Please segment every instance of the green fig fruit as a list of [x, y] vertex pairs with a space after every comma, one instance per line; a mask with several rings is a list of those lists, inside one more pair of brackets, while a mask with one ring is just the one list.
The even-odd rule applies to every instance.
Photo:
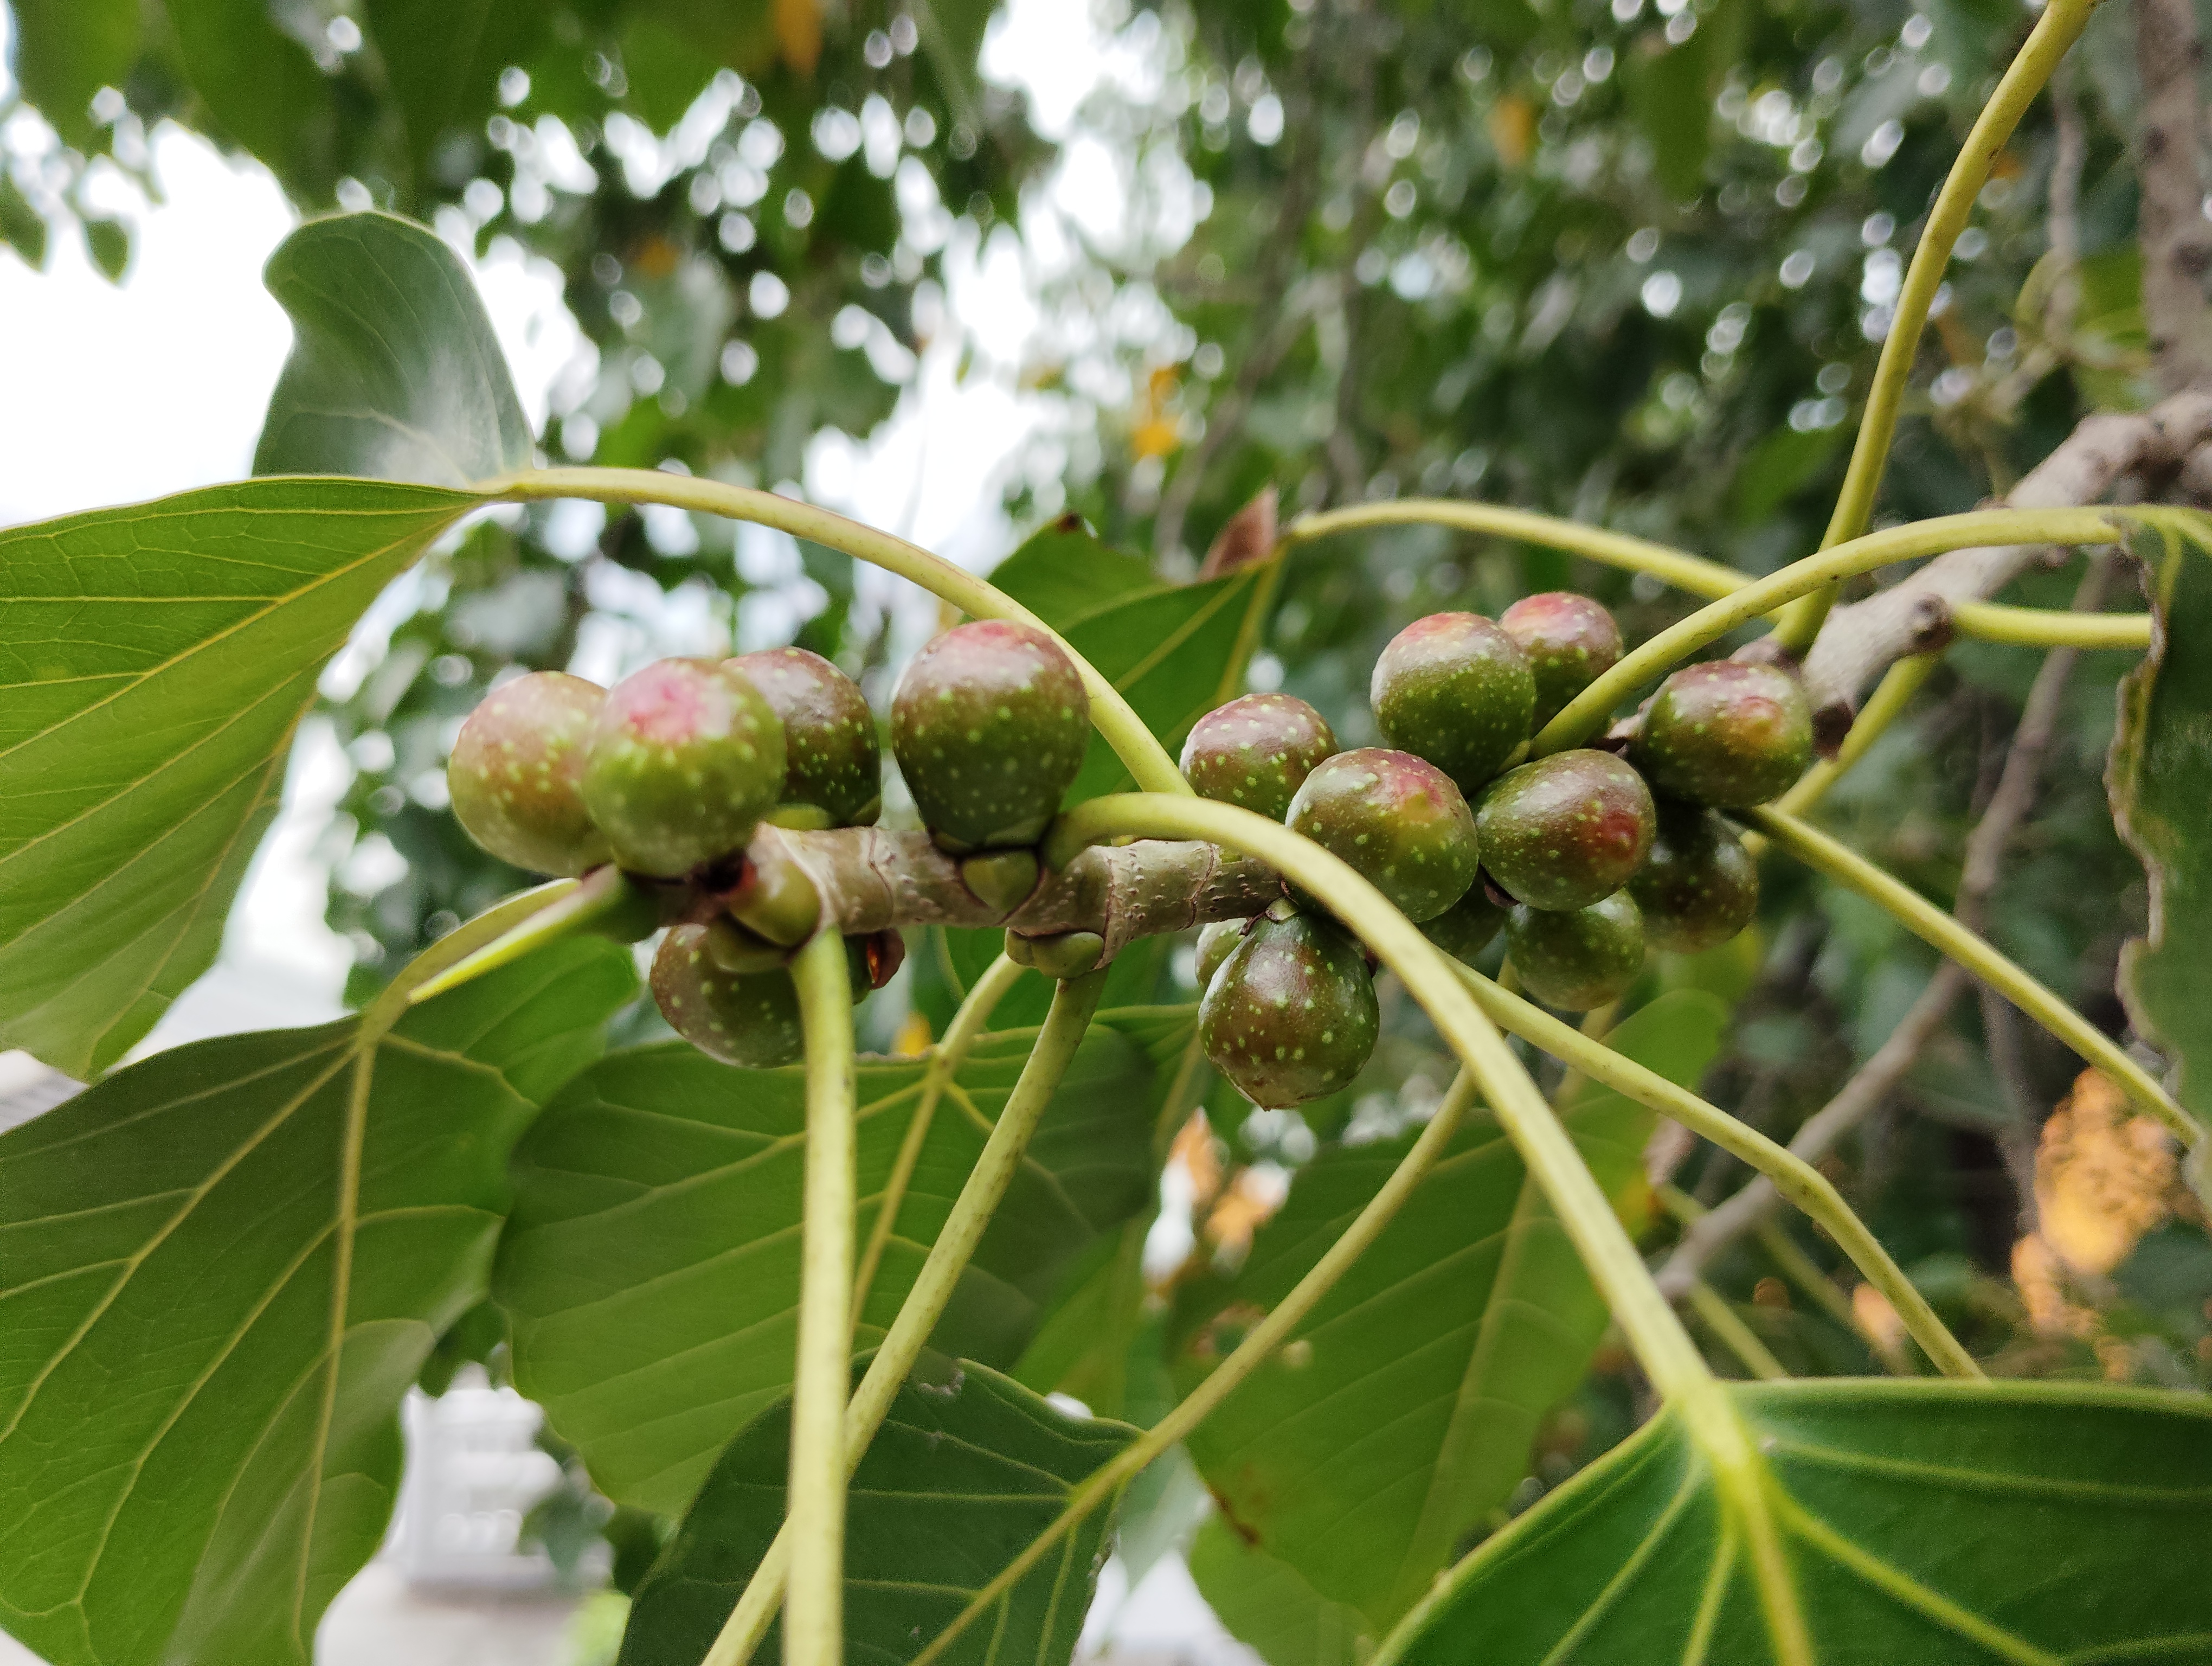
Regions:
[[1664, 799], [1658, 805], [1657, 834], [1644, 867], [1628, 882], [1627, 890], [1642, 913], [1646, 939], [1653, 946], [1678, 952], [1696, 953], [1730, 940], [1757, 915], [1759, 879], [1756, 864], [1729, 824], [1715, 812]]
[[1213, 921], [1201, 928], [1197, 941], [1194, 971], [1198, 988], [1202, 995], [1224, 963], [1244, 935], [1248, 923], [1244, 919]]
[[1358, 945], [1330, 921], [1300, 912], [1281, 921], [1262, 916], [1236, 945], [1200, 999], [1201, 1043], [1209, 1060], [1246, 1097], [1262, 1108], [1285, 1108], [1323, 1097], [1348, 1085], [1367, 1062], [1379, 1033], [1379, 1010], [1370, 974]]
[[1617, 999], [1633, 985], [1644, 962], [1645, 944], [1639, 911], [1628, 892], [1622, 890], [1589, 907], [1571, 912], [1540, 910], [1520, 904], [1510, 910], [1506, 925], [1507, 952], [1527, 991], [1547, 1005], [1567, 1010], [1589, 1010]]
[[803, 1055], [803, 1035], [795, 982], [787, 967], [744, 974], [724, 971], [709, 952], [705, 925], [679, 923], [666, 933], [653, 961], [649, 984], [664, 1018], [678, 1034], [709, 1056], [726, 1063], [753, 1068], [769, 1068], [794, 1062]]
[[893, 699], [891, 726], [894, 754], [924, 822], [943, 847], [957, 854], [981, 848], [1033, 845], [1057, 813], [1062, 795], [1080, 770], [1089, 737], [1088, 699], [1077, 670], [1057, 643], [1038, 629], [1012, 622], [989, 620], [964, 624], [941, 635], [923, 648], [908, 666]]
[[1606, 607], [1587, 597], [1570, 592], [1547, 592], [1525, 597], [1509, 606], [1499, 617], [1498, 625], [1522, 648], [1530, 662], [1537, 693], [1531, 726], [1540, 728], [1620, 658], [1624, 648], [1618, 624]]
[[1282, 820], [1296, 792], [1313, 769], [1337, 750], [1334, 733], [1322, 715], [1305, 702], [1286, 695], [1270, 693], [1241, 696], [1199, 719], [1187, 739], [1179, 761], [1184, 775], [1200, 796], [1243, 807], [1277, 821]]
[[701, 659], [669, 659], [647, 666], [611, 690], [594, 724], [583, 773], [583, 799], [623, 869], [658, 877], [676, 878], [741, 849], [781, 795], [786, 765], [783, 729], [774, 710], [744, 675], [726, 663]]
[[1476, 826], [1463, 794], [1444, 771], [1407, 752], [1370, 747], [1339, 753], [1319, 764], [1301, 785], [1290, 807], [1288, 824], [1352, 866], [1415, 923], [1433, 918], [1459, 901], [1474, 880], [1479, 865]]
[[1724, 808], [1752, 806], [1778, 798], [1800, 778], [1813, 757], [1814, 740], [1810, 707], [1798, 676], [1781, 666], [1737, 660], [1717, 660], [1689, 666], [1675, 672], [1663, 682], [1641, 722], [1629, 755], [1655, 790], [1692, 803]]
[[1483, 885], [1477, 883], [1449, 909], [1419, 926], [1425, 936], [1457, 960], [1470, 966], [1496, 937], [1505, 922], [1508, 909], [1490, 899]]
[[1619, 890], [1643, 863], [1654, 836], [1656, 812], [1651, 794], [1636, 769], [1611, 753], [1580, 749], [1560, 752], [1516, 768], [1493, 781], [1477, 806], [1476, 820], [1485, 869], [1515, 900], [1539, 909], [1565, 912], [1587, 906]]
[[1391, 746], [1422, 757], [1443, 770], [1471, 797], [1528, 736], [1536, 696], [1534, 677], [1528, 656], [1519, 643], [1493, 622], [1472, 612], [1443, 612], [1413, 621], [1386, 646], [1373, 671], [1370, 697], [1382, 735]]
[[482, 701], [462, 726], [447, 772], [453, 810], [463, 827], [487, 852], [520, 868], [546, 874], [574, 875], [609, 860], [611, 850], [586, 808], [581, 783], [588, 739], [607, 691], [584, 679], [554, 671], [528, 673], [495, 690]]
[[750, 680], [782, 721], [786, 739], [786, 776], [776, 815], [799, 806], [817, 808], [830, 826], [872, 825], [879, 818], [882, 803], [880, 739], [876, 721], [859, 685], [823, 656], [793, 647], [752, 653], [726, 661]]

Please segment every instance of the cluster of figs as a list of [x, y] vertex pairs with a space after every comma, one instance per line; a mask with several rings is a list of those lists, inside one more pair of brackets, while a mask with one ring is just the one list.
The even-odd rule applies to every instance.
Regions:
[[[1771, 663], [1732, 659], [1683, 667], [1603, 743], [1512, 765], [1531, 735], [1620, 657], [1620, 629], [1602, 605], [1575, 593], [1524, 598], [1494, 621], [1468, 611], [1429, 615], [1399, 633], [1376, 664], [1370, 695], [1383, 746], [1340, 751], [1328, 722], [1306, 702], [1272, 692], [1236, 698], [1196, 722], [1180, 762], [1195, 792], [1286, 823], [1350, 864], [1446, 952], [1469, 964], [1503, 931], [1510, 963], [1529, 994], [1562, 1010], [1588, 1010], [1618, 998], [1641, 972], [1648, 946], [1694, 953], [1729, 939], [1757, 910], [1756, 866], [1722, 812], [1771, 800], [1796, 780], [1812, 757], [1811, 713], [1795, 674]], [[561, 875], [617, 863], [667, 926], [650, 978], [660, 1010], [677, 1031], [715, 1058], [757, 1067], [790, 1062], [802, 1049], [790, 957], [820, 926], [821, 900], [809, 876], [757, 828], [867, 826], [882, 810], [879, 728], [859, 686], [821, 656], [790, 648], [722, 660], [664, 659], [606, 689], [563, 672], [530, 672], [495, 689], [464, 724], [448, 770], [453, 811], [478, 843], [517, 866]], [[1039, 883], [1037, 848], [1084, 762], [1091, 721], [1082, 677], [1053, 636], [1018, 622], [980, 621], [945, 631], [915, 656], [895, 692], [889, 725], [893, 753], [924, 824], [972, 891], [1003, 917]], [[1256, 1104], [1293, 1106], [1342, 1089], [1370, 1056], [1380, 1022], [1370, 960], [1325, 902], [1291, 887], [1261, 915], [1208, 925], [1198, 940], [1201, 1040], [1212, 1063]], [[1080, 931], [1059, 939], [1008, 937], [1010, 954], [1055, 976], [1091, 970], [1103, 944]], [[896, 968], [896, 936], [848, 940], [855, 998]]]

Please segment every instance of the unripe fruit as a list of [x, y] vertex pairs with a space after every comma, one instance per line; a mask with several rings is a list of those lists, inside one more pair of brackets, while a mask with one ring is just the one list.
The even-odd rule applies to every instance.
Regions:
[[581, 786], [586, 745], [607, 691], [586, 680], [560, 672], [538, 672], [520, 678], [488, 694], [464, 723], [448, 765], [447, 780], [453, 810], [465, 830], [489, 853], [524, 870], [571, 876], [610, 859], [610, 847], [586, 810]]
[[1438, 916], [1421, 924], [1420, 930], [1432, 943], [1463, 964], [1470, 965], [1492, 941], [1505, 922], [1508, 910], [1491, 900], [1480, 883], [1472, 885], [1461, 901]]
[[1498, 623], [1522, 648], [1529, 660], [1537, 692], [1532, 725], [1540, 728], [1620, 658], [1623, 646], [1618, 625], [1607, 609], [1587, 597], [1567, 592], [1550, 592], [1527, 596], [1504, 610]]
[[1632, 745], [1631, 756], [1656, 790], [1691, 802], [1718, 807], [1743, 807], [1766, 803], [1792, 786], [1812, 760], [1813, 733], [1809, 705], [1798, 677], [1777, 666], [1723, 660], [1686, 666], [1669, 676], [1653, 699]]
[[830, 826], [873, 825], [881, 812], [880, 739], [875, 720], [859, 686], [826, 658], [795, 647], [747, 654], [725, 662], [747, 678], [782, 721], [786, 741], [786, 773], [776, 818], [801, 820], [787, 813], [811, 806]]
[[1758, 866], [1729, 824], [1715, 812], [1668, 800], [1659, 805], [1657, 835], [1644, 867], [1629, 881], [1627, 890], [1641, 911], [1646, 939], [1653, 947], [1692, 954], [1723, 943], [1735, 936], [1756, 915], [1759, 897]]
[[781, 721], [750, 681], [726, 663], [701, 659], [670, 659], [646, 666], [611, 690], [595, 724], [583, 774], [584, 800], [623, 868], [674, 879], [741, 848], [781, 793], [785, 774], [785, 744]]
[[1301, 786], [1290, 807], [1288, 824], [1350, 864], [1414, 922], [1433, 919], [1461, 899], [1475, 879], [1479, 865], [1476, 826], [1463, 795], [1445, 772], [1407, 752], [1368, 747], [1340, 753], [1317, 766]]
[[890, 722], [895, 756], [924, 822], [942, 847], [956, 851], [1034, 844], [1057, 812], [1062, 795], [1080, 769], [1089, 735], [1088, 701], [1079, 675], [1059, 645], [1037, 629], [1009, 621], [978, 621], [946, 631], [924, 647], [908, 666], [894, 696]]
[[1182, 773], [1200, 796], [1246, 808], [1273, 820], [1282, 820], [1294, 795], [1313, 769], [1337, 750], [1333, 731], [1317, 711], [1304, 701], [1282, 694], [1252, 694], [1231, 701], [1198, 720], [1186, 741], [1180, 759]]
[[1590, 1010], [1620, 997], [1633, 984], [1644, 964], [1645, 945], [1640, 915], [1631, 896], [1624, 890], [1586, 908], [1571, 912], [1553, 912], [1517, 906], [1510, 911], [1506, 926], [1507, 952], [1528, 993], [1549, 1006], [1569, 1010]]
[[723, 971], [708, 951], [706, 926], [680, 923], [668, 930], [655, 956], [649, 977], [653, 993], [664, 1018], [678, 1034], [708, 1055], [724, 1062], [754, 1068], [768, 1068], [796, 1061], [803, 1055], [803, 1037], [796, 987], [789, 970], [781, 967], [749, 974]]
[[1485, 793], [1475, 813], [1485, 868], [1516, 901], [1542, 909], [1565, 911], [1583, 908], [1619, 890], [1642, 865], [1655, 834], [1656, 815], [1652, 796], [1635, 769], [1608, 752], [1572, 749], [1522, 765], [1498, 778]]
[[1384, 649], [1371, 675], [1370, 698], [1382, 733], [1392, 746], [1437, 764], [1470, 795], [1492, 777], [1528, 734], [1536, 696], [1531, 663], [1517, 641], [1490, 620], [1468, 611], [1431, 614], [1406, 627]]
[[1356, 943], [1331, 923], [1303, 913], [1284, 919], [1260, 918], [1233, 949], [1200, 1000], [1201, 1043], [1209, 1059], [1241, 1092], [1262, 1108], [1287, 1108], [1335, 1092], [1354, 1079], [1372, 1053], [1380, 1024], [1371, 975]]
[[1248, 921], [1242, 919], [1213, 921], [1202, 928], [1197, 939], [1194, 968], [1195, 981], [1201, 995], [1210, 986], [1216, 973], [1243, 937]]

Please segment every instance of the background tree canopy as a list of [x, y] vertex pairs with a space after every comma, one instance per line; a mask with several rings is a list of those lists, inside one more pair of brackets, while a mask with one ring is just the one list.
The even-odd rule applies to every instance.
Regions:
[[[1043, 134], [1020, 95], [981, 72], [986, 0], [459, 0], [12, 1], [18, 97], [59, 141], [1, 109], [0, 236], [35, 265], [52, 237], [81, 234], [111, 275], [128, 264], [130, 228], [93, 207], [95, 167], [143, 173], [151, 125], [178, 120], [265, 163], [304, 214], [380, 204], [478, 250], [501, 236], [557, 264], [598, 368], [560, 393], [539, 446], [551, 459], [669, 468], [757, 486], [801, 481], [816, 435], [866, 435], [918, 390], [918, 356], [958, 325], [944, 298], [948, 250], [1009, 239], [1043, 305], [1025, 362], [1011, 369], [1036, 424], [1006, 499], [1024, 532], [1073, 512], [1133, 562], [1129, 587], [1233, 570], [1232, 514], [1272, 490], [1284, 514], [1419, 493], [1524, 506], [1681, 545], [1755, 575], [1816, 547], [1917, 230], [1966, 131], [2035, 15], [2008, 0], [1444, 0], [1403, 6], [1328, 0], [1091, 5], [1098, 81], [1072, 120]], [[471, 845], [447, 813], [441, 768], [459, 720], [510, 667], [568, 666], [593, 641], [618, 671], [665, 651], [635, 587], [683, 598], [706, 636], [725, 638], [750, 595], [785, 598], [798, 640], [859, 676], [878, 705], [919, 628], [894, 589], [811, 545], [793, 569], [743, 562], [726, 523], [617, 510], [584, 536], [543, 506], [482, 521], [430, 563], [325, 696], [358, 772], [341, 809], [356, 846], [386, 840], [404, 873], [331, 897], [364, 1000], [414, 952], [523, 881]], [[2108, 4], [1999, 156], [1935, 307], [1876, 522], [1954, 512], [2006, 491], [2094, 410], [2140, 411], [2158, 396], [2143, 319], [2134, 126], [2142, 99], [2130, 9]], [[2212, 1256], [2196, 1225], [2148, 1222], [2087, 1307], [2035, 1280], [2033, 1151], [2079, 1064], [1997, 1002], [1936, 1004], [1883, 1105], [1832, 1163], [1838, 1183], [1976, 1352], [2021, 1371], [2212, 1384]], [[1785, 1139], [1926, 1000], [1935, 958], [1887, 916], [1816, 877], [1771, 868], [1757, 933], [1652, 974], [1710, 1020], [1706, 1044], [1659, 1067]], [[1381, 645], [1412, 617], [1571, 584], [1607, 600], [1638, 641], [1692, 605], [1654, 583], [1510, 542], [1419, 526], [1299, 547], [1252, 605], [1255, 682], [1312, 700], [1349, 746], [1372, 740], [1365, 678]], [[2124, 1031], [2115, 966], [2148, 906], [2142, 868], [2113, 830], [2101, 778], [2125, 656], [2090, 654], [2051, 689], [2041, 796], [1978, 906], [1997, 945], [2112, 1034]], [[1823, 807], [1832, 831], [1947, 903], [2039, 671], [2034, 654], [1966, 644]], [[1356, 1164], [1339, 1135], [1392, 1140], [1446, 1079], [1444, 1054], [1417, 1024], [1400, 1025], [1355, 1091], [1301, 1116], [1211, 1101], [1228, 1169], [1194, 1158], [1211, 1243], [1249, 1239], [1249, 1165]], [[1169, 1310], [1134, 1330], [1048, 1322], [1013, 1374], [1142, 1422], [1249, 1281], [1279, 1277], [1266, 1240], [1239, 1274], [1197, 1259]], [[1733, 1250], [1711, 1276], [1792, 1371], [1866, 1371], [1893, 1342], [1879, 1313], [1848, 1317], [1784, 1290], [1778, 1255], [1833, 1256], [1810, 1236]], [[1604, 1352], [1587, 1387], [1543, 1420], [1518, 1505], [1601, 1452], [1630, 1426], [1635, 1385]], [[1206, 1590], [1243, 1634], [1273, 1622], [1277, 1578], [1215, 1526], [1194, 1553]], [[992, 945], [948, 939], [915, 958], [911, 1006], [936, 1026]], [[1188, 994], [1187, 960], [1132, 956], [1115, 1001]], [[1745, 1171], [1707, 1151], [1670, 1176], [1690, 1207], [1725, 1198]], [[1127, 1231], [1093, 1258], [1098, 1313], [1130, 1276]], [[2079, 574], [2034, 571], [2011, 599], [2065, 607]], [[900, 1010], [880, 999], [864, 1019], [887, 1044]]]

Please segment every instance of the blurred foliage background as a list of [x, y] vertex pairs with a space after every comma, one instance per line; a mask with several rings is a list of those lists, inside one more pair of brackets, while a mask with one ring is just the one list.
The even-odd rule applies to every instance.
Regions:
[[[2016, 0], [1225, 0], [1202, 5], [1093, 0], [1068, 37], [1097, 66], [1089, 93], [1063, 122], [981, 70], [990, 0], [13, 0], [20, 90], [62, 142], [0, 173], [0, 234], [33, 264], [75, 222], [112, 273], [129, 260], [129, 228], [91, 206], [88, 169], [143, 172], [150, 125], [177, 120], [259, 158], [306, 213], [378, 204], [422, 218], [479, 252], [501, 238], [554, 264], [596, 357], [559, 384], [542, 447], [551, 459], [673, 468], [760, 485], [806, 482], [811, 447], [929, 407], [920, 368], [933, 350], [1019, 397], [1029, 437], [1000, 477], [1015, 536], [1073, 512], [1168, 581], [1186, 581], [1237, 507], [1272, 487], [1285, 514], [1395, 496], [1481, 496], [1674, 542], [1757, 573], [1815, 546], [1920, 222], [1973, 116], [2033, 19]], [[683, 516], [542, 509], [483, 522], [390, 598], [325, 686], [352, 763], [329, 917], [356, 945], [356, 994], [520, 879], [473, 848], [445, 812], [441, 763], [462, 715], [514, 666], [566, 666], [606, 681], [654, 655], [796, 639], [859, 675], [879, 704], [934, 611], [838, 557]], [[2148, 404], [2130, 143], [2137, 88], [2128, 8], [2109, 4], [1999, 160], [1937, 304], [1878, 512], [1885, 521], [1960, 510], [2004, 490], [2089, 411]], [[1833, 1167], [1839, 1182], [1975, 1349], [2009, 1370], [2212, 1383], [2212, 1253], [2152, 1177], [2137, 1177], [2124, 1253], [2087, 1274], [2012, 1276], [2036, 1207], [2024, 1158], [2079, 1067], [2033, 1030], [1992, 1038], [1965, 999]], [[1757, 934], [1698, 962], [1655, 964], [1650, 986], [1705, 989], [1731, 1006], [1706, 1096], [1784, 1138], [1893, 1031], [1934, 964], [1887, 915], [1774, 861]], [[1379, 647], [1413, 617], [1565, 586], [1600, 596], [1638, 640], [1688, 608], [1655, 585], [1509, 544], [1419, 529], [1304, 547], [1287, 560], [1250, 678], [1311, 699], [1351, 745], [1373, 738], [1364, 687]], [[2114, 836], [2100, 777], [2125, 655], [2089, 654], [2072, 676], [2039, 797], [1993, 896], [1998, 945], [2117, 1034], [2116, 955], [2146, 918], [2142, 872]], [[2027, 649], [1962, 646], [1821, 812], [1855, 846], [1947, 903], [2039, 659]], [[1443, 1057], [1402, 1000], [1371, 1073], [1342, 1104], [1254, 1117], [1217, 1091], [1213, 1143], [1185, 1141], [1176, 1186], [1197, 1204], [1193, 1269], [1237, 1252], [1291, 1171], [1335, 1140], [1387, 1134], [1435, 1102]], [[1715, 1281], [1791, 1371], [1865, 1371], [1893, 1345], [1878, 1313], [1842, 1316], [1790, 1292], [1752, 1242], [1714, 1268]], [[946, 299], [948, 260], [1013, 258], [1039, 310], [1019, 364], [985, 362]], [[1612, 1358], [1539, 1447], [1538, 1493], [1627, 1426], [1633, 1387]], [[1692, 1153], [1674, 1183], [1708, 1204], [1742, 1181], [1725, 1158]], [[1159, 955], [1124, 997], [1188, 998], [1188, 956]], [[950, 999], [932, 983], [988, 945], [914, 956], [925, 1019]], [[1094, 1360], [1062, 1374], [1107, 1409], [1136, 1390]], [[2075, 574], [2035, 574], [2010, 599], [2066, 606]], [[878, 998], [873, 1040], [914, 1035], [896, 998]]]

